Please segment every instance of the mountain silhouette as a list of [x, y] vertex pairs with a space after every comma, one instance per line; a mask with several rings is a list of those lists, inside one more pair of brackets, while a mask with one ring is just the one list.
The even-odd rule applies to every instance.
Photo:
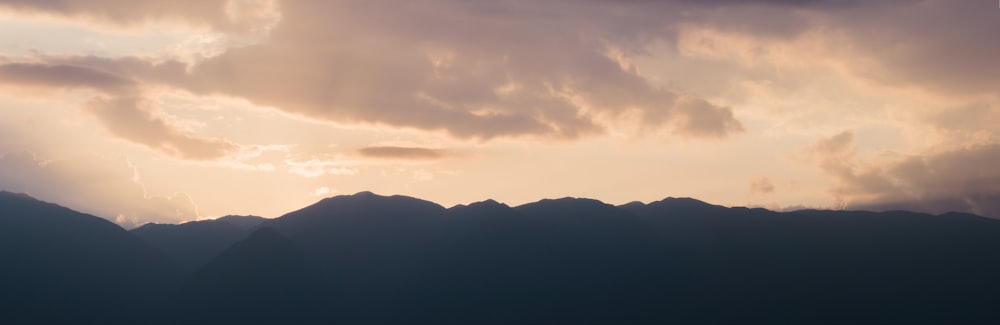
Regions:
[[148, 310], [174, 285], [178, 275], [174, 267], [163, 254], [118, 226], [101, 218], [81, 213], [57, 205], [39, 201], [26, 195], [0, 191], [0, 261], [0, 322], [13, 324], [62, 323], [84, 324], [135, 321], [145, 316], [136, 312]]
[[270, 227], [265, 226], [258, 229], [244, 239], [236, 243], [210, 263], [191, 274], [172, 297], [169, 305], [171, 310], [170, 318], [175, 322], [186, 323], [293, 323], [297, 324], [317, 322], [323, 319], [316, 313], [324, 307], [325, 282], [318, 264], [303, 254], [296, 245]]
[[667, 239], [698, 256], [695, 266], [700, 269], [707, 285], [703, 290], [714, 307], [707, 310], [706, 317], [714, 322], [739, 322], [748, 318], [790, 323], [815, 322], [860, 323], [867, 322], [898, 323], [946, 323], [959, 320], [964, 323], [988, 323], [992, 293], [1000, 289], [1000, 280], [988, 274], [1000, 271], [1000, 261], [990, 257], [1000, 246], [1000, 221], [965, 214], [951, 213], [938, 216], [902, 211], [881, 212], [808, 210], [780, 213], [763, 209], [729, 208], [710, 205], [696, 200], [668, 198], [648, 205], [633, 204], [623, 207], [645, 218]]
[[[994, 311], [1000, 286], [1000, 221], [962, 213], [933, 215], [901, 211], [880, 212], [807, 210], [788, 212], [714, 205], [688, 198], [669, 198], [649, 203], [634, 202], [618, 206], [581, 198], [548, 199], [513, 207], [491, 200], [448, 208], [416, 198], [362, 193], [328, 198], [275, 219], [234, 218], [175, 225], [152, 225], [127, 232], [104, 220], [18, 195], [3, 192], [2, 246], [4, 259], [5, 298], [4, 319], [22, 323], [63, 323], [78, 319], [136, 324], [136, 318], [109, 312], [107, 302], [155, 301], [160, 309], [144, 313], [141, 322], [171, 324], [261, 324], [312, 323], [427, 324], [505, 323], [561, 324], [764, 323], [906, 323], [911, 324], [996, 323], [1000, 318]], [[145, 275], [170, 269], [166, 254], [186, 267], [184, 281], [152, 280]], [[206, 252], [198, 263], [190, 256], [202, 246]], [[49, 292], [64, 295], [58, 304], [50, 304]], [[165, 254], [135, 237], [155, 243]]]
[[262, 223], [268, 219], [262, 217], [249, 215], [239, 216], [241, 215], [227, 215], [213, 220], [220, 221], [232, 224], [243, 229], [252, 229], [258, 226]]
[[237, 242], [247, 237], [255, 227], [267, 219], [254, 216], [226, 216], [211, 220], [194, 221], [181, 224], [146, 224], [137, 228], [130, 230], [131, 233], [161, 250], [185, 272], [190, 272], [205, 265], [213, 258]]
[[[354, 195], [333, 197], [267, 222], [263, 226], [272, 227], [292, 240], [324, 268], [330, 286], [334, 291], [331, 298], [338, 301], [345, 312], [338, 315], [339, 320], [347, 322], [400, 322], [414, 319], [414, 314], [426, 310], [423, 306], [434, 301], [428, 291], [434, 287], [429, 277], [433, 274], [435, 248], [446, 228], [445, 208], [431, 202], [403, 196], [381, 196], [366, 191]], [[385, 308], [393, 309], [391, 313], [384, 312]]]

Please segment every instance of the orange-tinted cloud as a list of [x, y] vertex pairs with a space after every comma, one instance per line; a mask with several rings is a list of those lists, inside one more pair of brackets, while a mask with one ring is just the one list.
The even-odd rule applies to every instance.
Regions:
[[358, 149], [359, 154], [367, 157], [389, 159], [399, 159], [416, 160], [437, 159], [447, 156], [443, 150], [437, 149], [414, 147], [390, 146], [372, 146]]
[[237, 152], [240, 147], [236, 144], [224, 139], [201, 137], [182, 131], [162, 117], [156, 115], [146, 99], [136, 96], [121, 96], [117, 97], [98, 97], [89, 102], [84, 109], [98, 119], [105, 129], [114, 135], [123, 139], [146, 146], [172, 156], [184, 159], [195, 160], [212, 160], [228, 156]]
[[751, 181], [749, 187], [749, 191], [751, 195], [761, 195], [761, 196], [770, 194], [775, 191], [775, 187], [769, 178], [765, 177], [760, 177]]
[[119, 75], [96, 68], [64, 64], [22, 63], [9, 63], [0, 65], [0, 80], [5, 83], [21, 86], [28, 86], [65, 89], [70, 88], [88, 88], [103, 94], [94, 96], [82, 109], [95, 117], [107, 131], [118, 137], [182, 159], [199, 160], [213, 160], [229, 156], [239, 150], [240, 146], [225, 139], [201, 137], [183, 131], [166, 119], [162, 115], [144, 96], [141, 84]]
[[[628, 62], [628, 55], [639, 54], [647, 42], [646, 32], [664, 27], [640, 7], [602, 3], [583, 3], [573, 9], [581, 15], [535, 15], [546, 12], [555, 13], [569, 8], [557, 3], [498, 3], [437, 1], [399, 7], [398, 3], [379, 1], [290, 1], [280, 4], [282, 21], [258, 44], [234, 48], [189, 67], [175, 62], [137, 67], [135, 58], [112, 59], [72, 58], [56, 61], [101, 68], [148, 83], [165, 84], [199, 94], [225, 94], [308, 117], [342, 123], [377, 124], [446, 132], [458, 138], [488, 139], [498, 137], [528, 135], [569, 138], [605, 133], [607, 126], [638, 118], [644, 128], [661, 128], [676, 134], [695, 137], [723, 137], [743, 130], [730, 108], [716, 105], [695, 95], [653, 85]], [[616, 29], [617, 22], [634, 18], [653, 25]], [[604, 12], [620, 9], [625, 17], [604, 17]], [[581, 31], [594, 33], [583, 38]]]
[[269, 19], [275, 19], [267, 12], [276, 10], [272, 0], [216, 0], [180, 1], [158, 0], [154, 1], [88, 0], [63, 1], [59, 0], [7, 0], [0, 3], [0, 9], [6, 9], [24, 13], [52, 15], [123, 27], [129, 27], [148, 23], [170, 21], [231, 31], [250, 28]]

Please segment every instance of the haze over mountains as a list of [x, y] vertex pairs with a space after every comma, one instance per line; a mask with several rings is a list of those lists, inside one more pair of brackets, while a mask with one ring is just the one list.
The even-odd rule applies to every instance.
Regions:
[[996, 323], [1000, 318], [995, 312], [1000, 285], [1000, 221], [962, 213], [935, 215], [908, 212], [802, 211], [780, 213], [761, 209], [729, 208], [684, 198], [613, 206], [595, 200], [572, 198], [545, 200], [514, 207], [490, 200], [447, 208], [431, 202], [405, 196], [382, 196], [368, 192], [332, 197], [274, 219], [232, 216], [177, 225], [148, 225], [127, 231], [105, 220], [19, 194], [0, 192], [0, 321], [4, 323], [243, 324], [362, 323], [399, 324], [539, 323], [554, 324], [773, 323]]

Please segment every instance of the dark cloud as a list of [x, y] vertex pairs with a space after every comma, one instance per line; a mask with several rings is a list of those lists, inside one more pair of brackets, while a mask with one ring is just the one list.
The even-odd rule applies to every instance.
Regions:
[[116, 92], [135, 85], [132, 81], [110, 73], [86, 67], [61, 64], [54, 65], [31, 63], [9, 63], [0, 65], [0, 82], [47, 87], [86, 87], [106, 91]]
[[143, 186], [139, 181], [137, 171], [126, 159], [107, 159], [90, 155], [66, 159], [48, 161], [40, 160], [27, 153], [8, 153], [0, 156], [0, 189], [15, 192], [26, 193], [43, 200], [57, 203], [81, 211], [103, 217], [126, 227], [133, 227], [147, 222], [174, 223], [197, 219], [198, 215], [196, 206], [187, 194], [179, 193], [168, 196], [155, 196], [147, 195]]
[[960, 211], [1000, 218], [1000, 170], [994, 167], [1000, 159], [1000, 143], [993, 142], [957, 145], [950, 149], [915, 155], [897, 156], [875, 161], [865, 161], [858, 158], [853, 145], [853, 134], [848, 132], [818, 142], [808, 150], [819, 160], [822, 170], [838, 182], [831, 191], [844, 208], [868, 210], [910, 210], [940, 213], [951, 211]]
[[374, 158], [397, 159], [437, 159], [445, 157], [447, 155], [443, 150], [426, 148], [414, 147], [388, 146], [372, 146], [358, 149], [358, 151], [361, 155]]

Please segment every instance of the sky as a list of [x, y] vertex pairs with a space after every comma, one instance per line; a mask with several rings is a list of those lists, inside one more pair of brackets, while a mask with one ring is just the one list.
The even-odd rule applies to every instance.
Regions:
[[614, 204], [691, 196], [714, 204], [788, 210], [807, 208], [865, 210], [963, 211], [1000, 219], [1000, 6], [994, 0], [674, 0], [654, 1], [566, 0], [539, 1], [379, 0], [179, 0], [4, 0], [0, 2], [0, 189], [25, 193], [131, 227], [149, 222], [174, 223], [242, 213], [274, 218], [326, 197], [363, 191], [414, 196], [449, 206], [490, 199], [516, 205], [547, 198], [588, 197]]

